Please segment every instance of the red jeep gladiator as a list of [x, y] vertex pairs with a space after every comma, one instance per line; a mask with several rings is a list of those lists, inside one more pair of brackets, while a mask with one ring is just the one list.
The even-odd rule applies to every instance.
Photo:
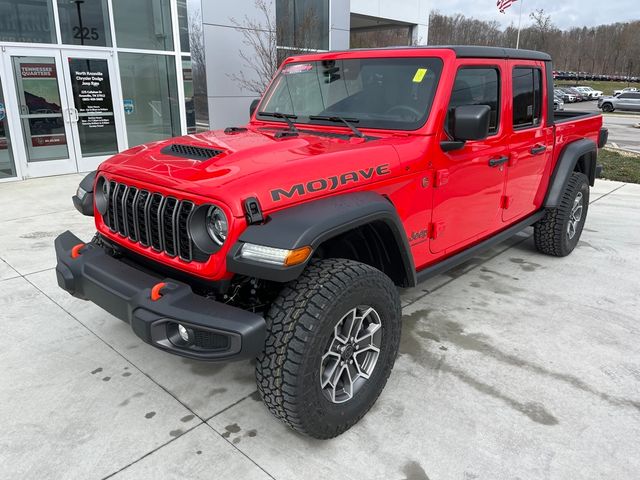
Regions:
[[538, 251], [561, 258], [575, 249], [586, 221], [590, 189], [597, 175], [597, 154], [608, 138], [599, 115], [568, 112], [554, 113], [552, 65], [549, 55], [532, 51], [466, 46], [359, 50], [298, 56], [285, 60], [263, 97], [252, 104], [249, 124], [142, 145], [113, 156], [83, 180], [73, 201], [82, 214], [95, 216], [96, 235], [88, 244], [66, 231], [55, 240], [58, 285], [78, 298], [91, 301], [129, 324], [140, 339], [167, 352], [197, 360], [222, 361], [256, 358], [257, 387], [269, 411], [299, 432], [318, 438], [331, 438], [350, 428], [371, 408], [384, 387], [398, 353], [402, 316], [398, 287], [409, 287], [453, 267], [531, 225]]

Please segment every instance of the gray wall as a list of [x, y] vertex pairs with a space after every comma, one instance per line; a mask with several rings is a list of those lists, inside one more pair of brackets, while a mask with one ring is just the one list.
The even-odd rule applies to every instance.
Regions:
[[[257, 96], [253, 93], [242, 89], [238, 83], [230, 78], [230, 74], [242, 72], [249, 78], [253, 73], [240, 56], [240, 50], [250, 55], [249, 48], [243, 44], [243, 35], [230, 19], [234, 19], [243, 25], [245, 16], [258, 21], [264, 23], [261, 12], [255, 8], [254, 0], [220, 1], [205, 0], [202, 5], [204, 38], [205, 42], [205, 54], [207, 69], [207, 84], [209, 107], [209, 118], [211, 128], [216, 129], [245, 124], [248, 120], [248, 112], [251, 101]], [[275, 4], [274, 0], [268, 0], [270, 8], [275, 16]]]

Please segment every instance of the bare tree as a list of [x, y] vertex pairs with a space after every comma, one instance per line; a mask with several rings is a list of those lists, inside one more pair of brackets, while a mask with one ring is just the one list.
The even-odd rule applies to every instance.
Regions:
[[265, 91], [271, 78], [275, 75], [278, 68], [277, 36], [275, 14], [265, 0], [255, 0], [255, 6], [261, 17], [260, 21], [245, 16], [242, 22], [232, 17], [230, 20], [242, 37], [242, 44], [247, 48], [239, 50], [239, 55], [243, 62], [243, 66], [255, 74], [247, 77], [244, 70], [227, 76], [237, 82], [242, 89], [260, 95]]
[[[258, 95], [262, 95], [284, 59], [289, 56], [312, 51], [317, 51], [318, 35], [318, 16], [314, 8], [306, 9], [301, 18], [291, 18], [286, 21], [276, 22], [275, 13], [266, 0], [255, 0], [254, 4], [260, 18], [256, 19], [246, 16], [240, 21], [234, 18], [230, 18], [231, 22], [242, 36], [242, 43], [244, 48], [239, 50], [239, 55], [243, 62], [244, 69], [237, 73], [229, 74], [229, 78], [238, 83], [242, 89]], [[283, 40], [294, 45], [279, 45], [278, 42]], [[249, 76], [246, 71], [253, 72]]]
[[[590, 28], [576, 27], [563, 31], [554, 26], [550, 16], [541, 9], [531, 14], [532, 25], [523, 27], [521, 34], [521, 44], [522, 48], [546, 51], [551, 55], [558, 69], [577, 71], [584, 69], [591, 69], [590, 73], [615, 75], [640, 76], [640, 21], [602, 25]], [[503, 30], [494, 22], [487, 22], [467, 17], [461, 14], [448, 16], [435, 11], [430, 16], [429, 45], [463, 44], [514, 47], [518, 29], [512, 25]]]

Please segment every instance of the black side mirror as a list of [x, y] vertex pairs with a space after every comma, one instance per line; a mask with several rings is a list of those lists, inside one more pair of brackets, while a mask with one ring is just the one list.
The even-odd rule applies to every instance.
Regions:
[[487, 138], [489, 132], [491, 113], [491, 108], [487, 105], [464, 105], [455, 108], [452, 113], [452, 117], [450, 125], [450, 133], [453, 137], [455, 141], [448, 141], [440, 143], [443, 151], [449, 151], [464, 147], [465, 141], [476, 140], [481, 140]]
[[249, 110], [250, 114], [250, 117], [252, 117], [254, 113], [260, 102], [260, 99], [255, 99], [251, 102]]

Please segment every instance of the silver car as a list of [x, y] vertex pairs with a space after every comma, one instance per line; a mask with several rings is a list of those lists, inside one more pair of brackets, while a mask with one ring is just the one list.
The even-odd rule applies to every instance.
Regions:
[[640, 92], [629, 92], [627, 93], [623, 93], [615, 97], [611, 97], [601, 98], [598, 102], [598, 107], [602, 109], [605, 112], [612, 112], [616, 110], [640, 111]]

